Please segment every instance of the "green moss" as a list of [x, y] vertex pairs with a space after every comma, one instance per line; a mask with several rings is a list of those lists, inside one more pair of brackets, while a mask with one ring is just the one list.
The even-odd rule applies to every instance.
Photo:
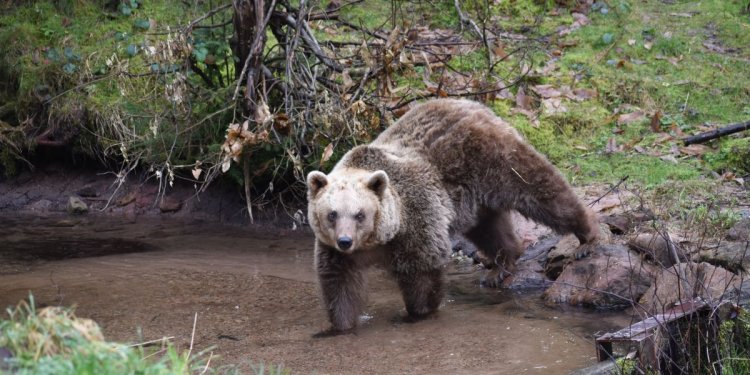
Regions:
[[732, 171], [740, 175], [750, 174], [750, 138], [737, 138], [733, 139], [728, 139], [721, 142], [718, 152], [706, 155], [706, 159], [714, 170], [723, 171]]
[[750, 318], [745, 310], [741, 309], [735, 319], [729, 319], [722, 322], [719, 328], [719, 347], [721, 358], [721, 366], [722, 374], [735, 375], [750, 373]]

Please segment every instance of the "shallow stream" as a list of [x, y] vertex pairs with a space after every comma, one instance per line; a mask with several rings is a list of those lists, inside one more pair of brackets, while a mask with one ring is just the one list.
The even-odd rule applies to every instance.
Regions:
[[380, 269], [370, 272], [368, 313], [356, 334], [316, 339], [311, 336], [329, 326], [319, 304], [312, 265], [312, 234], [269, 227], [252, 228], [162, 219], [139, 219], [136, 223], [90, 217], [0, 217], [0, 308], [14, 305], [32, 292], [38, 305], [76, 306], [76, 314], [99, 322], [108, 340], [137, 343], [169, 336], [181, 349], [189, 347], [194, 317], [198, 313], [194, 343], [196, 350], [211, 349], [215, 366], [239, 364], [246, 369], [261, 362], [279, 364], [295, 373], [395, 374], [400, 373], [446, 374], [562, 374], [595, 363], [593, 336], [596, 332], [617, 329], [629, 323], [627, 315], [543, 306], [538, 292], [518, 293], [479, 287], [481, 271], [468, 264], [451, 263], [448, 270], [448, 296], [438, 316], [418, 323], [404, 323], [401, 318], [405, 312], [395, 284]]

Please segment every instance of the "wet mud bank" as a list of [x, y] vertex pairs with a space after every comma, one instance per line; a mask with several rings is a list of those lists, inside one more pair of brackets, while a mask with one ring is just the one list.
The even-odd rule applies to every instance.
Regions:
[[189, 347], [194, 317], [198, 313], [194, 345], [197, 350], [209, 349], [218, 357], [211, 361], [217, 365], [239, 363], [246, 370], [258, 362], [280, 364], [296, 373], [518, 373], [559, 374], [595, 363], [593, 334], [627, 325], [628, 317], [620, 313], [595, 313], [573, 308], [551, 308], [544, 306], [538, 292], [516, 293], [504, 290], [482, 288], [479, 284], [483, 272], [467, 262], [451, 262], [448, 266], [448, 294], [438, 316], [418, 323], [403, 323], [404, 309], [396, 284], [377, 268], [369, 272], [369, 300], [362, 324], [356, 334], [316, 339], [311, 336], [329, 326], [324, 313], [319, 305], [312, 262], [312, 236], [309, 232], [266, 226], [247, 227], [218, 224], [202, 220], [156, 217], [142, 218], [134, 222], [114, 217], [55, 215], [43, 217], [4, 213], [0, 214], [0, 307], [11, 306], [32, 293], [39, 305], [75, 306], [78, 316], [91, 318], [101, 325], [107, 340], [135, 343], [168, 336], [183, 349]]

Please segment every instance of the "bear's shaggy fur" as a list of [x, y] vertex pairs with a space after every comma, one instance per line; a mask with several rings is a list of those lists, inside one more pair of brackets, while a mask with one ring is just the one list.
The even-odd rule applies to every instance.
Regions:
[[365, 268], [376, 263], [384, 265], [397, 279], [410, 318], [421, 318], [436, 311], [443, 297], [443, 267], [451, 248], [451, 234], [461, 233], [478, 247], [486, 267], [495, 269], [499, 278], [513, 272], [516, 261], [523, 251], [512, 227], [509, 211], [514, 210], [561, 233], [574, 233], [583, 245], [596, 239], [598, 228], [592, 215], [579, 200], [565, 180], [552, 164], [525, 142], [515, 130], [480, 103], [462, 100], [441, 99], [427, 102], [412, 109], [370, 144], [356, 147], [349, 151], [328, 175], [315, 171], [308, 175], [308, 218], [316, 236], [315, 261], [324, 304], [335, 332], [354, 328], [365, 302]]

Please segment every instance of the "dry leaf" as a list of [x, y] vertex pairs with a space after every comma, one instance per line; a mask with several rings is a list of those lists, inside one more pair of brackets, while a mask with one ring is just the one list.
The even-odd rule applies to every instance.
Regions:
[[274, 120], [273, 127], [275, 131], [282, 135], [289, 135], [291, 128], [289, 124], [289, 117], [284, 113], [279, 113], [274, 116]]
[[347, 92], [350, 88], [354, 86], [354, 82], [351, 77], [348, 70], [345, 70], [341, 73], [342, 77], [343, 84], [342, 86], [342, 90], [343, 92]]
[[635, 45], [636, 41], [635, 39], [629, 39], [627, 42], [628, 45], [631, 46]]
[[202, 172], [202, 169], [200, 168], [195, 168], [191, 171], [193, 176], [196, 180], [198, 180]]
[[660, 157], [661, 160], [675, 164], [678, 164], [678, 162], [676, 158], [672, 155], [666, 155]]
[[532, 109], [532, 98], [526, 95], [523, 87], [519, 87], [516, 97], [516, 106], [519, 108], [527, 111]]
[[653, 45], [653, 43], [651, 42], [645, 42], [644, 44], [644, 48], [648, 50], [652, 50], [651, 49]]
[[698, 14], [700, 12], [687, 12], [683, 13], [671, 13], [668, 15], [675, 17], [691, 18], [694, 14]]
[[657, 133], [661, 132], [661, 119], [662, 115], [661, 111], [657, 110], [654, 114], [651, 119], [650, 127], [653, 132]]
[[548, 84], [544, 85], [537, 85], [532, 87], [532, 90], [539, 94], [543, 98], [556, 98], [561, 96], [561, 92]]
[[350, 108], [351, 112], [355, 114], [359, 114], [365, 111], [367, 107], [366, 102], [365, 104], [362, 100], [358, 100], [358, 101], [352, 104]]
[[[256, 109], [255, 118], [255, 122], [260, 125], [266, 125], [272, 121], [273, 117], [270, 112], [269, 106], [264, 102], [260, 102]], [[248, 120], [243, 125], [243, 130], [247, 130], [247, 126]]]
[[568, 96], [569, 98], [574, 100], [581, 101], [589, 99], [596, 98], [598, 94], [597, 90], [593, 89], [581, 88], [577, 88], [572, 91], [572, 97]]
[[691, 145], [683, 147], [680, 148], [680, 152], [687, 155], [696, 156], [701, 156], [710, 151], [711, 151], [710, 147], [704, 145], [698, 144], [691, 144]]
[[684, 135], [683, 131], [682, 130], [676, 123], [672, 123], [670, 128], [673, 133], [677, 136], [679, 137], [683, 137]]
[[542, 100], [542, 105], [544, 109], [544, 113], [547, 114], [565, 113], [569, 111], [562, 103], [562, 98], [549, 98]]
[[504, 48], [505, 48], [505, 44], [499, 39], [495, 42], [495, 46], [493, 50], [494, 55], [500, 59], [502, 60], [503, 59], [507, 57], [507, 54]]
[[614, 137], [610, 137], [607, 142], [607, 143], [605, 147], [605, 153], [612, 154], [620, 151], [620, 147], [618, 146], [615, 138]]
[[324, 151], [321, 158], [321, 163], [323, 163], [329, 160], [333, 153], [333, 144], [331, 143], [329, 143], [324, 150]]
[[641, 111], [637, 111], [631, 113], [619, 115], [617, 121], [618, 125], [628, 124], [639, 120], [643, 118], [645, 114]]

